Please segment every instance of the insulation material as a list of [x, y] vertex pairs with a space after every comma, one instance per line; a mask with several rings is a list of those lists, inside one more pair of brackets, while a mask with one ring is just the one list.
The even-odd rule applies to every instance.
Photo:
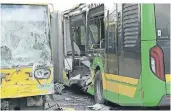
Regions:
[[48, 16], [48, 10], [47, 6], [19, 5], [7, 5], [3, 4], [5, 5], [1, 5], [1, 28], [0, 26], [1, 32], [0, 38], [1, 44], [0, 43], [1, 51], [1, 56], [0, 67], [8, 67], [20, 65], [28, 65], [36, 63], [48, 64], [51, 60], [51, 55], [49, 35]]

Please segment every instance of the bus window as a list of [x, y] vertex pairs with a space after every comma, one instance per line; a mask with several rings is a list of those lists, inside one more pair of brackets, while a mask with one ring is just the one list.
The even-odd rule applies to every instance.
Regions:
[[[121, 26], [122, 29], [117, 31], [122, 33], [118, 36], [119, 38], [119, 45], [122, 45], [119, 49], [119, 67], [123, 67], [119, 69], [119, 75], [122, 76], [134, 78], [139, 78], [139, 77], [141, 73], [141, 61], [140, 38], [141, 40], [140, 31], [140, 27], [139, 20], [140, 16], [139, 12], [140, 6], [137, 4], [123, 4], [122, 7], [122, 11], [121, 15], [120, 15], [122, 19]], [[120, 40], [123, 43], [121, 44], [120, 44]], [[123, 52], [121, 51], [123, 48]], [[120, 21], [121, 20], [117, 21], [120, 22]], [[117, 25], [119, 25], [120, 23]], [[120, 29], [119, 27], [118, 29]], [[119, 34], [121, 33], [117, 33]]]
[[139, 29], [139, 8], [138, 4], [124, 4], [123, 7], [123, 30], [124, 46], [124, 50], [131, 51], [135, 50], [132, 48], [141, 48], [137, 46], [139, 45], [140, 46], [138, 42], [140, 42]]
[[157, 35], [157, 39], [170, 39], [170, 4], [155, 4], [155, 8], [156, 24], [156, 29], [157, 31], [156, 30]]
[[114, 53], [115, 49], [115, 44], [116, 46], [115, 41], [116, 43], [115, 38], [115, 31], [114, 33], [115, 29], [115, 25], [113, 24], [109, 26], [108, 31], [108, 44], [107, 49], [108, 47], [108, 53]]
[[164, 70], [165, 74], [170, 74], [170, 4], [155, 4], [155, 10], [156, 26], [156, 33], [157, 41], [157, 45], [162, 49], [164, 57]]
[[96, 25], [90, 25], [90, 32], [91, 30], [90, 34], [91, 38], [89, 42], [90, 46], [94, 45], [97, 49], [100, 45], [100, 41], [98, 31], [98, 29]]

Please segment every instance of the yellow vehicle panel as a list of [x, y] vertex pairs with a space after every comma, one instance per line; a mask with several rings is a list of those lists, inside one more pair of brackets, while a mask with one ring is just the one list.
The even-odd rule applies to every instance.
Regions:
[[23, 97], [32, 96], [41, 95], [50, 94], [54, 93], [53, 73], [53, 69], [52, 67], [50, 68], [51, 74], [48, 79], [37, 79], [32, 76], [31, 77], [33, 69], [32, 68], [28, 68], [12, 69], [0, 69], [0, 73], [2, 73], [6, 75], [5, 78], [1, 79], [1, 94], [0, 98], [12, 98]]

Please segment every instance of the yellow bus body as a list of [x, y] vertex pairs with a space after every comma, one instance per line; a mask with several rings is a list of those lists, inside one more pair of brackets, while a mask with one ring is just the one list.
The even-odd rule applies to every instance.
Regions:
[[51, 73], [50, 77], [47, 79], [36, 79], [30, 76], [31, 74], [32, 76], [32, 70], [34, 69], [30, 68], [12, 69], [1, 69], [0, 72], [6, 75], [6, 77], [5, 78], [1, 80], [1, 94], [0, 98], [12, 98], [25, 97], [30, 96], [43, 95], [50, 94], [54, 93], [53, 73], [53, 69], [54, 68], [50, 67]]
[[[53, 71], [53, 67], [51, 66], [47, 66], [50, 70], [51, 74], [50, 74], [49, 78], [45, 79], [38, 79], [34, 78], [32, 72], [33, 74], [33, 67], [27, 66], [22, 67], [24, 68], [1, 68], [0, 66], [0, 74], [6, 75], [5, 76], [3, 79], [1, 76], [0, 91], [1, 89], [0, 99], [11, 98], [27, 97], [32, 96], [43, 95], [50, 94], [54, 93], [54, 88]], [[20, 3], [2, 2], [1, 0], [0, 4], [14, 4], [31, 5], [45, 5], [49, 8], [54, 8], [49, 6], [49, 3]], [[50, 9], [51, 13], [53, 10], [53, 9], [52, 10]], [[50, 16], [49, 19], [50, 21]]]

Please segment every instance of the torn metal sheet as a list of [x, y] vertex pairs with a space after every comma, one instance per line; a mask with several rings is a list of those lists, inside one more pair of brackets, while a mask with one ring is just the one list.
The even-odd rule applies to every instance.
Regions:
[[65, 88], [63, 84], [57, 83], [56, 82], [54, 86], [55, 92], [56, 93], [61, 94], [63, 89]]
[[97, 110], [104, 111], [108, 111], [112, 110], [112, 108], [108, 106], [106, 106], [103, 104], [95, 103], [97, 104], [90, 106], [86, 106], [91, 110]]
[[90, 67], [90, 62], [87, 58], [86, 60], [82, 60], [81, 62], [88, 67]]
[[91, 75], [86, 75], [81, 77], [81, 76], [79, 73], [77, 76], [71, 77], [68, 81], [68, 86], [77, 85], [79, 87], [80, 87], [81, 90], [85, 92], [87, 91], [89, 86], [92, 82], [92, 78]]
[[37, 96], [33, 97], [27, 97], [27, 106], [43, 106], [43, 97], [41, 96]]
[[70, 80], [79, 80], [81, 78], [80, 74], [74, 77], [71, 77]]

